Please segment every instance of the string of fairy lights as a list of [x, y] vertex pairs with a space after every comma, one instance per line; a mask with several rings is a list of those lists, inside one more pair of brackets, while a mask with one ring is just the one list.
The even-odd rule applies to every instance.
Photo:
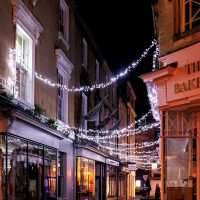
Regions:
[[89, 129], [85, 129], [81, 127], [80, 128], [76, 127], [73, 127], [61, 122], [59, 122], [60, 131], [61, 130], [69, 131], [72, 130], [79, 133], [83, 133], [87, 134], [90, 133], [98, 135], [106, 135], [110, 134], [110, 136], [117, 134], [119, 134], [118, 135], [122, 133], [131, 132], [135, 131], [136, 130], [131, 128], [133, 128], [139, 123], [145, 120], [152, 112], [151, 110], [150, 110], [139, 119], [130, 124], [126, 127], [120, 129], [110, 130], [103, 130]]
[[[109, 141], [116, 138], [133, 136], [142, 133], [146, 132], [151, 129], [160, 127], [160, 122], [158, 121], [150, 124], [140, 125], [140, 123], [147, 119], [148, 116], [152, 113], [154, 113], [154, 107], [152, 107], [151, 110], [144, 115], [138, 120], [121, 129], [109, 130], [84, 129], [80, 127], [74, 127], [64, 123], [60, 121], [57, 121], [58, 126], [57, 129], [65, 134], [71, 133], [75, 133], [78, 138], [96, 142], [100, 148], [103, 148], [110, 151], [114, 154], [120, 157], [126, 157], [127, 159], [131, 159], [137, 162], [141, 162], [142, 164], [146, 165], [149, 161], [158, 159], [158, 155], [156, 149], [150, 150], [144, 150], [144, 148], [149, 148], [158, 145], [160, 141], [151, 142], [147, 142], [131, 144], [125, 144], [127, 143], [118, 144], [117, 150], [114, 146], [116, 143]], [[153, 47], [155, 48], [153, 55], [153, 71], [156, 69], [158, 57], [159, 57], [159, 45], [157, 41], [153, 40], [148, 48], [146, 48], [138, 59], [119, 73], [112, 77], [108, 80], [104, 82], [96, 83], [91, 85], [79, 86], [68, 87], [67, 85], [61, 84], [53, 81], [41, 74], [35, 71], [35, 78], [50, 87], [59, 88], [68, 92], [91, 92], [97, 89], [103, 89], [108, 87], [114, 84], [119, 80], [125, 77], [140, 64], [143, 59], [147, 56]], [[15, 58], [15, 50], [9, 51], [9, 60], [8, 64], [12, 67], [16, 61]], [[16, 83], [10, 77], [6, 80], [7, 86], [11, 87]], [[150, 102], [154, 102], [154, 105], [157, 101], [155, 95], [149, 95]], [[127, 151], [131, 151], [135, 155], [127, 155]], [[137, 128], [134, 127], [138, 124]]]
[[88, 140], [97, 141], [101, 140], [117, 138], [133, 136], [141, 133], [144, 133], [151, 129], [160, 127], [160, 122], [156, 122], [154, 123], [153, 123], [142, 126], [139, 127], [134, 129], [128, 130], [122, 133], [118, 132], [115, 132], [115, 133], [111, 135], [99, 136], [100, 135], [93, 136], [87, 135], [81, 132], [79, 133], [81, 134], [77, 135], [78, 137], [83, 138]]
[[[149, 148], [159, 144], [159, 140], [155, 140], [157, 141], [147, 142], [143, 142], [130, 144], [126, 143], [119, 143], [118, 142], [117, 147], [124, 148], [130, 147], [131, 148], [134, 150], [136, 149], [140, 149]], [[116, 143], [115, 142], [107, 141], [100, 141], [100, 143], [105, 145], [108, 146], [112, 146], [116, 147]]]
[[156, 50], [154, 51], [153, 60], [153, 68], [155, 68], [156, 62], [155, 60], [158, 58], [159, 54], [159, 46], [157, 40], [154, 39], [151, 43], [151, 45], [146, 49], [144, 51], [141, 55], [137, 60], [127, 67], [122, 71], [116, 75], [112, 77], [107, 81], [106, 82], [96, 83], [92, 85], [80, 86], [78, 87], [74, 86], [70, 88], [66, 85], [58, 83], [55, 82], [46, 77], [45, 77], [41, 74], [37, 72], [35, 72], [35, 77], [42, 82], [47, 85], [51, 87], [61, 88], [61, 89], [66, 91], [69, 92], [84, 92], [93, 91], [96, 89], [103, 89], [108, 87], [112, 85], [118, 81], [126, 76], [141, 63], [141, 62], [148, 54], [153, 47], [156, 47]]

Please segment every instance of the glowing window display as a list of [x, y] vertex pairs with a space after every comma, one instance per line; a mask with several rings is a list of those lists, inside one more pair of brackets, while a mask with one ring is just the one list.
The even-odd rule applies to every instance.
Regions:
[[95, 199], [95, 161], [86, 158], [80, 157], [78, 157], [77, 160], [77, 199], [84, 200], [82, 199], [88, 198], [86, 199], [91, 200]]
[[[62, 191], [65, 189], [60, 187], [65, 187], [66, 183], [66, 175], [63, 167], [63, 163], [65, 163], [66, 155], [62, 153], [62, 164], [60, 160], [59, 165], [60, 163], [59, 172], [57, 169], [57, 150], [22, 138], [13, 136], [9, 134], [5, 136], [0, 134], [0, 200], [28, 200], [37, 200], [41, 199], [48, 200], [56, 200], [58, 194], [62, 199], [66, 194]], [[58, 184], [58, 174], [62, 179], [62, 184]], [[57, 187], [60, 192], [57, 192]]]

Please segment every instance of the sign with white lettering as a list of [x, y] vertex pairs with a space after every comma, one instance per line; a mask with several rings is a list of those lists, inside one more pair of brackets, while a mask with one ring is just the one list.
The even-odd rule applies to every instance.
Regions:
[[[166, 89], [167, 89], [166, 97], [168, 102], [187, 98], [191, 98], [194, 96], [200, 95], [200, 61], [198, 61], [186, 65], [183, 67], [178, 67], [173, 74], [167, 81], [167, 85]], [[164, 97], [160, 96], [161, 99]]]
[[129, 171], [136, 171], [137, 169], [136, 164], [128, 164], [128, 167]]
[[119, 162], [114, 160], [110, 159], [107, 158], [106, 160], [106, 164], [112, 165], [115, 166], [119, 166]]

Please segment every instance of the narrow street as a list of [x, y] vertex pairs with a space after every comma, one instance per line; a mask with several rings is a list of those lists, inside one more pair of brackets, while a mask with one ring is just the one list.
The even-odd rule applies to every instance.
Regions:
[[138, 0], [125, 2], [110, 0], [0, 0], [0, 163], [0, 200], [200, 200], [200, 128], [200, 0]]

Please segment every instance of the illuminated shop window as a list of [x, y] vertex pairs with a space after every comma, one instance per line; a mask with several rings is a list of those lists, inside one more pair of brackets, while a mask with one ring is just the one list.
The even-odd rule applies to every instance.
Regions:
[[6, 137], [2, 135], [0, 135], [0, 199], [2, 200], [6, 200]]
[[94, 198], [95, 200], [95, 161], [88, 159], [80, 157], [78, 157], [77, 160], [77, 199], [80, 200], [84, 199], [84, 198], [93, 200]]
[[[63, 165], [66, 161], [66, 156], [64, 153], [59, 153], [59, 161], [57, 166], [57, 150], [44, 146], [41, 144], [35, 143], [28, 140], [17, 137], [10, 135], [5, 136], [0, 136], [0, 200], [26, 200], [34, 200], [42, 199], [47, 200], [56, 200], [58, 195], [63, 198], [66, 197], [65, 189], [66, 185], [66, 176], [65, 171]], [[62, 184], [63, 188], [59, 186]], [[59, 181], [60, 184], [58, 184], [58, 179]], [[65, 156], [60, 156], [61, 154]]]
[[117, 168], [113, 166], [107, 166], [107, 195], [110, 199], [111, 196], [112, 198], [117, 197]]

